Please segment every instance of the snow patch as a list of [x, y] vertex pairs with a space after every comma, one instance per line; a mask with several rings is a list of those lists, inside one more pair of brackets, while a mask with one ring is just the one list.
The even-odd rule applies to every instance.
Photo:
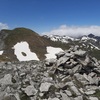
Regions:
[[90, 37], [85, 36], [84, 36], [80, 39], [85, 42], [90, 39], [88, 38]]
[[47, 53], [49, 54], [45, 54], [46, 58], [47, 59], [56, 58], [56, 55], [54, 55], [64, 50], [60, 49], [62, 48], [57, 48], [49, 46], [47, 46], [46, 50], [47, 48]]
[[0, 51], [0, 55], [4, 54], [3, 53], [3, 51]]
[[16, 58], [20, 61], [26, 61], [35, 60], [39, 60], [37, 56], [34, 52], [31, 52], [29, 48], [29, 44], [26, 42], [19, 42], [21, 43], [16, 43], [18, 44], [14, 45], [13, 49], [14, 47], [14, 54], [18, 57]]

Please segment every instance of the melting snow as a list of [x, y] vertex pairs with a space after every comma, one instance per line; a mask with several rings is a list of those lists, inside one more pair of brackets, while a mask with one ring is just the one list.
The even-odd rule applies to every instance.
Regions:
[[29, 46], [30, 45], [26, 42], [19, 42], [21, 43], [16, 43], [18, 44], [14, 45], [14, 52], [17, 57], [18, 60], [21, 61], [26, 61], [35, 60], [39, 60], [36, 54], [30, 51]]
[[0, 55], [4, 54], [3, 53], [3, 51], [0, 51]]
[[64, 51], [60, 48], [57, 48], [49, 46], [47, 48], [47, 53], [49, 54], [45, 54], [46, 58], [46, 59], [55, 58], [56, 58], [56, 55], [54, 55], [60, 52], [60, 51]]

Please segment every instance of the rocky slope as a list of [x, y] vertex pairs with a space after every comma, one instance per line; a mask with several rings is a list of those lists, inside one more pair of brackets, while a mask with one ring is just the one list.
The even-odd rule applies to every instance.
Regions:
[[56, 54], [57, 58], [55, 59], [49, 59], [44, 61], [40, 61], [20, 62], [1, 62], [0, 65], [0, 100], [100, 100], [100, 61], [97, 60], [97, 59], [90, 56], [89, 56], [87, 52], [79, 49], [78, 49], [76, 45], [75, 47], [60, 53]]

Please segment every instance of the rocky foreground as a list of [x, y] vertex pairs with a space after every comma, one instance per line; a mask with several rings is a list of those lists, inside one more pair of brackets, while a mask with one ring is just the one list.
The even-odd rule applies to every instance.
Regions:
[[66, 52], [61, 52], [58, 54], [56, 54], [57, 58], [58, 59], [51, 59], [44, 61], [39, 61], [21, 62], [1, 62], [0, 65], [0, 100], [100, 100], [100, 61], [98, 61], [96, 60], [98, 59], [90, 57], [86, 51], [79, 50], [76, 48], [71, 48], [71, 49], [64, 51]]

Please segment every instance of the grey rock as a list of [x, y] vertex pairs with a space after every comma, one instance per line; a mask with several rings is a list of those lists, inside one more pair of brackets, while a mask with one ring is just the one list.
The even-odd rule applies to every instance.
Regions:
[[54, 97], [56, 98], [50, 98], [47, 100], [59, 100], [61, 99]]
[[72, 94], [69, 90], [65, 90], [65, 91], [68, 96], [72, 96]]
[[77, 64], [79, 65], [74, 66], [74, 68], [72, 68], [72, 72], [75, 73], [79, 72], [81, 70], [82, 66], [83, 65]]
[[0, 84], [3, 85], [12, 85], [13, 83], [12, 82], [12, 78], [11, 74], [7, 74], [3, 77], [5, 78], [0, 79]]
[[57, 57], [57, 59], [58, 59], [65, 55], [65, 52], [60, 52], [54, 55], [58, 56]]
[[17, 100], [15, 96], [13, 95], [9, 95], [5, 96], [2, 100]]
[[100, 100], [96, 97], [89, 97], [89, 100]]
[[78, 50], [72, 53], [79, 56], [84, 56], [86, 53], [86, 51]]
[[66, 63], [66, 62], [69, 58], [64, 56], [64, 57], [59, 58], [57, 61], [57, 66], [59, 66], [65, 63]]
[[51, 83], [45, 82], [43, 83], [41, 83], [40, 88], [39, 88], [41, 92], [45, 92], [49, 91], [49, 88], [53, 85]]
[[82, 95], [81, 94], [75, 86], [71, 86], [70, 89], [78, 96]]
[[46, 61], [45, 62], [46, 66], [51, 66], [58, 60], [51, 58], [53, 59], [46, 59]]
[[92, 90], [88, 91], [86, 91], [85, 94], [90, 95], [94, 94], [96, 91]]
[[60, 91], [61, 97], [62, 95], [62, 100], [71, 100], [66, 94]]
[[37, 91], [34, 87], [35, 86], [29, 85], [31, 86], [28, 86], [24, 89], [23, 89], [28, 96], [36, 95]]
[[67, 53], [66, 51], [65, 56], [68, 57], [72, 57], [74, 55], [71, 53]]
[[79, 97], [74, 98], [74, 100], [83, 100], [83, 97], [81, 96], [77, 96]]

